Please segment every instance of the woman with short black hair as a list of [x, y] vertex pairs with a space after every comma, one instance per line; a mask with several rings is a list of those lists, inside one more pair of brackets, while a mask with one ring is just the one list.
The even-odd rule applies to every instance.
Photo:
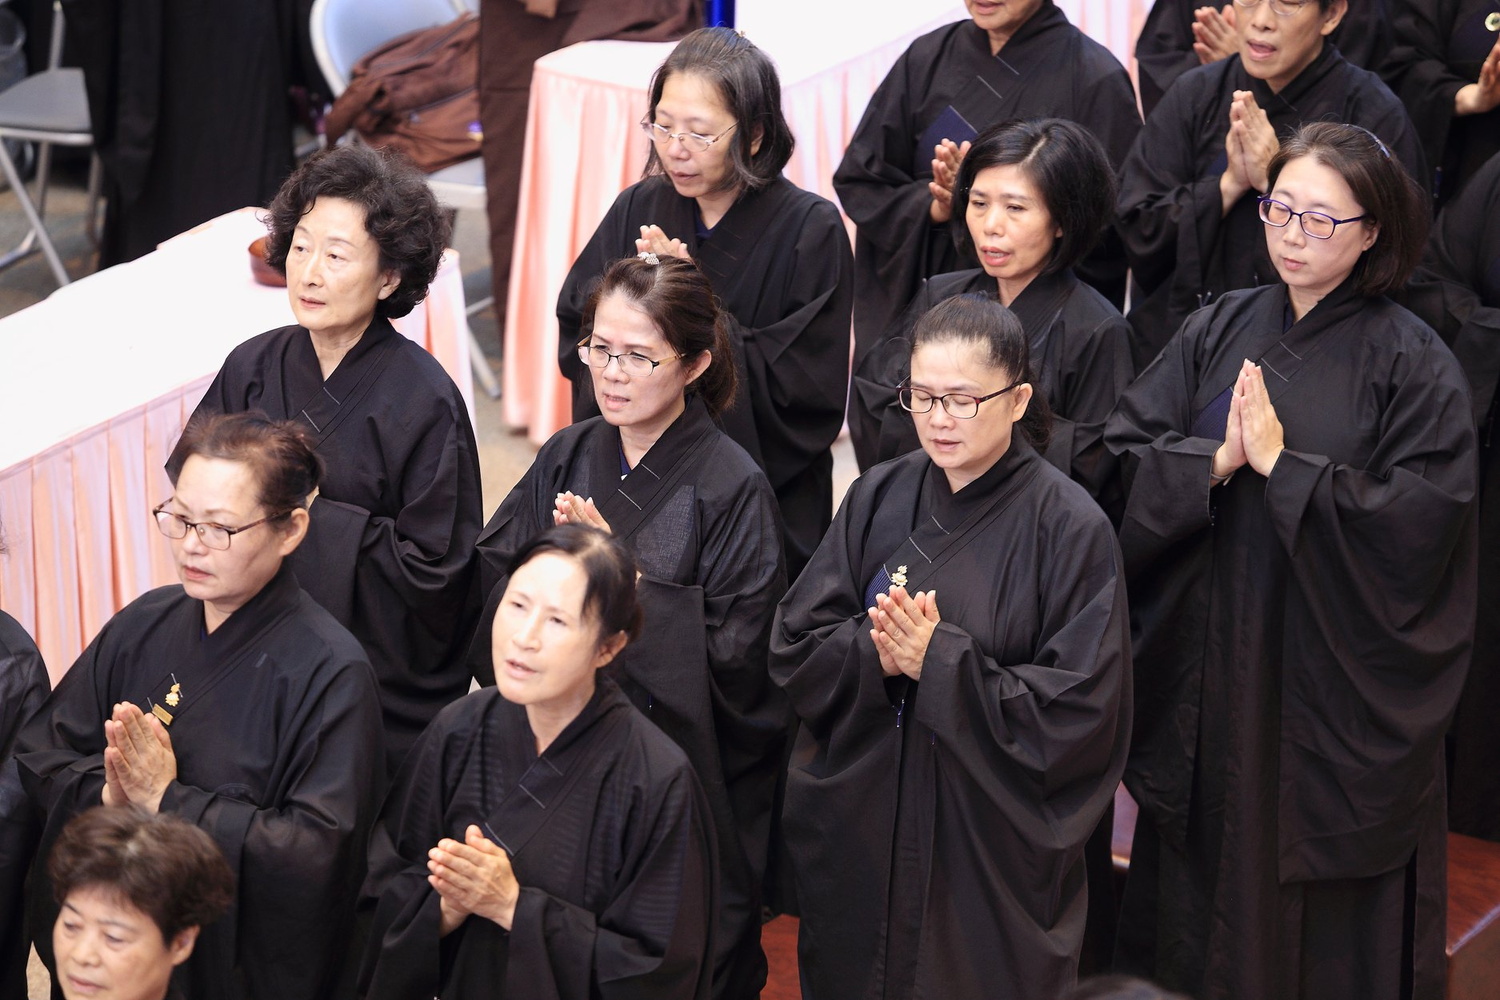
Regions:
[[1443, 907], [1445, 838], [1444, 737], [1468, 669], [1475, 615], [1477, 450], [1468, 389], [1457, 361], [1431, 328], [1384, 296], [1401, 285], [1422, 247], [1428, 200], [1382, 140], [1357, 125], [1315, 123], [1298, 127], [1273, 156], [1259, 207], [1262, 237], [1282, 283], [1229, 293], [1195, 314], [1123, 396], [1107, 426], [1105, 443], [1121, 458], [1128, 495], [1120, 535], [1130, 577], [1138, 707], [1127, 785], [1140, 807], [1121, 917], [1117, 966], [1205, 999], [1441, 996], [1445, 967]]
[[295, 324], [260, 335], [233, 349], [200, 403], [196, 413], [260, 411], [305, 425], [328, 468], [319, 493], [311, 505], [308, 541], [292, 557], [304, 588], [363, 643], [380, 683], [386, 730], [385, 764], [390, 773], [437, 710], [467, 691], [465, 606], [472, 548], [482, 522], [478, 451], [464, 398], [437, 360], [390, 324], [422, 302], [438, 268], [450, 231], [423, 175], [397, 154], [349, 144], [315, 153], [287, 180], [268, 211], [268, 261], [286, 276]]
[[612, 261], [641, 252], [694, 259], [723, 305], [743, 397], [720, 418], [725, 431], [766, 471], [784, 522], [786, 564], [794, 577], [818, 543], [832, 516], [832, 445], [842, 426], [848, 377], [848, 337], [852, 300], [852, 255], [841, 215], [829, 201], [800, 189], [780, 175], [795, 145], [781, 108], [780, 83], [772, 61], [746, 37], [726, 27], [697, 30], [682, 40], [654, 74], [643, 128], [653, 140], [644, 179], [622, 192], [575, 262], [558, 297], [560, 367], [574, 385], [574, 421], [599, 412], [576, 349], [583, 332], [582, 315], [594, 283]]
[[1055, 997], [1078, 975], [1087, 904], [1083, 850], [1117, 788], [1129, 744], [1130, 689], [1129, 625], [1119, 547], [1108, 518], [1082, 489], [1040, 456], [1049, 432], [1045, 401], [1034, 391], [1026, 333], [1012, 313], [987, 297], [967, 293], [940, 302], [916, 324], [902, 404], [912, 412], [923, 449], [877, 466], [855, 481], [813, 560], [780, 605], [772, 635], [772, 671], [802, 722], [786, 792], [783, 824], [800, 906], [799, 958], [804, 996], [811, 1000], [852, 997]]
[[1103, 423], [1133, 375], [1128, 325], [1118, 310], [1092, 287], [1079, 280], [1074, 270], [1108, 227], [1114, 200], [1114, 175], [1103, 147], [1088, 129], [1070, 120], [1050, 118], [1002, 123], [978, 136], [960, 167], [953, 191], [952, 238], [965, 254], [977, 256], [982, 267], [929, 278], [882, 343], [868, 352], [854, 375], [849, 412], [850, 434], [862, 469], [919, 447], [911, 416], [898, 405], [896, 389], [906, 374], [912, 327], [931, 306], [955, 295], [974, 292], [992, 295], [1016, 314], [1031, 341], [1039, 391], [1053, 412], [1053, 435], [1043, 456], [1089, 491], [1113, 517], [1119, 515], [1114, 466], [1102, 444]]
[[361, 995], [377, 1000], [446, 996], [480, 1000], [635, 998], [709, 1000], [714, 964], [709, 945], [715, 914], [713, 832], [703, 792], [682, 750], [637, 711], [603, 671], [642, 631], [636, 565], [627, 547], [598, 529], [566, 523], [535, 535], [512, 554], [490, 636], [497, 685], [468, 695], [442, 711], [405, 762], [371, 836], [370, 872], [364, 892], [372, 929], [362, 964]]

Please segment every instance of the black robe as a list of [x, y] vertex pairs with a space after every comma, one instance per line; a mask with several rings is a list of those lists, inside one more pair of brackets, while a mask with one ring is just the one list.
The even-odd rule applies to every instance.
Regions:
[[1133, 352], [1137, 370], [1144, 369], [1173, 335], [1190, 312], [1230, 290], [1280, 282], [1266, 249], [1265, 226], [1259, 219], [1255, 192], [1248, 192], [1223, 216], [1219, 182], [1227, 162], [1224, 141], [1229, 128], [1229, 110], [1235, 90], [1250, 90], [1281, 138], [1303, 121], [1326, 120], [1359, 125], [1378, 135], [1415, 178], [1426, 174], [1418, 137], [1401, 103], [1377, 76], [1346, 61], [1333, 46], [1325, 44], [1319, 56], [1278, 94], [1246, 72], [1238, 56], [1193, 69], [1177, 79], [1148, 120], [1122, 171], [1118, 204], [1119, 224], [1133, 271], [1134, 290], [1129, 318], [1134, 332]]
[[1500, 151], [1500, 107], [1482, 115], [1456, 116], [1453, 101], [1459, 88], [1477, 81], [1480, 68], [1500, 35], [1486, 27], [1486, 17], [1500, 15], [1500, 3], [1495, 0], [1393, 0], [1395, 42], [1380, 71], [1408, 108], [1433, 173], [1424, 179], [1424, 188], [1432, 191], [1440, 205], [1456, 194], [1490, 157]]
[[[1139, 84], [1142, 112], [1148, 117], [1175, 80], [1183, 73], [1202, 64], [1193, 50], [1194, 36], [1192, 30], [1195, 9], [1204, 6], [1224, 7], [1223, 3], [1207, 3], [1202, 0], [1155, 0], [1137, 37], [1135, 53], [1139, 69]], [[1345, 17], [1327, 40], [1336, 45], [1350, 63], [1376, 72], [1393, 42], [1388, 9], [1392, 0], [1349, 0]], [[1253, 16], [1253, 12], [1240, 11], [1238, 16]]]
[[[1132, 377], [1129, 328], [1123, 316], [1100, 294], [1067, 271], [1034, 279], [1010, 305], [1029, 337], [1031, 363], [1037, 375], [1036, 391], [1046, 400], [1053, 413], [1051, 438], [1043, 457], [1087, 489], [1106, 511], [1116, 516], [1119, 508], [1113, 458], [1102, 444], [1103, 424]], [[895, 389], [909, 374], [910, 336], [917, 320], [938, 302], [966, 292], [996, 296], [996, 281], [980, 269], [927, 278], [904, 316], [881, 344], [869, 352], [853, 375], [848, 419], [856, 457], [862, 470], [920, 447], [911, 415], [901, 407]]]
[[[702, 792], [682, 752], [639, 714], [609, 679], [600, 677], [594, 698], [539, 757], [524, 707], [508, 702], [493, 689], [475, 692], [442, 711], [405, 762], [371, 835], [369, 875], [361, 908], [374, 920], [361, 971], [361, 995], [373, 1000], [411, 1000], [435, 996], [523, 1000], [708, 1000], [711, 980], [710, 939], [715, 896], [712, 833]], [[461, 840], [472, 823], [507, 850], [521, 888], [511, 931], [475, 915], [445, 938], [439, 938], [440, 898], [427, 881], [427, 854], [444, 836]]]
[[[171, 711], [170, 735], [177, 762], [177, 779], [168, 787], [160, 806], [210, 833], [236, 875], [236, 900], [229, 914], [203, 929], [192, 956], [174, 976], [188, 999], [353, 997], [349, 955], [354, 904], [365, 867], [366, 837], [377, 810], [383, 779], [372, 763], [380, 748], [379, 701], [373, 675], [358, 642], [302, 590], [289, 566], [213, 632], [204, 634], [203, 605], [174, 585], [150, 591], [116, 614], [86, 649], [17, 740], [16, 760], [29, 800], [46, 827], [37, 858], [45, 858], [67, 820], [102, 801], [104, 723], [119, 702], [163, 706], [175, 673], [183, 698]], [[48, 881], [39, 868], [31, 877], [28, 906], [36, 951], [52, 967], [51, 930], [58, 910]]]
[[[798, 952], [805, 998], [1056, 997], [1076, 978], [1086, 912], [1084, 845], [1116, 791], [1129, 742], [1130, 662], [1124, 578], [1114, 530], [1094, 502], [1018, 436], [994, 467], [955, 495], [943, 474], [920, 451], [875, 467], [853, 484], [822, 546], [779, 608], [772, 640], [772, 671], [803, 723], [786, 793], [784, 824], [802, 911]], [[921, 681], [884, 677], [868, 630], [869, 592], [905, 570], [909, 590], [936, 589], [941, 618], [926, 654]]]
[[478, 541], [480, 588], [488, 596], [470, 655], [475, 675], [492, 684], [491, 625], [506, 582], [504, 570], [515, 550], [553, 524], [554, 497], [565, 490], [593, 498], [612, 531], [634, 551], [642, 573], [638, 588], [646, 627], [609, 668], [633, 703], [684, 750], [705, 788], [717, 836], [721, 891], [716, 914], [715, 997], [756, 997], [766, 978], [766, 961], [760, 949], [761, 886], [767, 870], [774, 799], [787, 739], [788, 712], [767, 671], [767, 646], [775, 605], [786, 590], [774, 498], [763, 474], [745, 452], [714, 425], [700, 400], [689, 395], [687, 408], [622, 481], [620, 431], [598, 416], [559, 431], [541, 449], [533, 465], [498, 509]]
[[100, 254], [100, 267], [138, 257], [155, 249], [157, 244], [223, 213], [244, 207], [268, 204], [294, 166], [289, 89], [303, 73], [299, 41], [307, 36], [306, 0], [242, 0], [227, 4], [206, 4], [192, 0], [68, 0], [68, 45], [84, 70], [93, 135], [105, 168], [106, 217]]
[[[1480, 441], [1481, 503], [1479, 518], [1479, 608], [1491, 609], [1500, 604], [1500, 449], [1494, 441], [1494, 411], [1500, 374], [1500, 157], [1497, 153], [1442, 211], [1432, 232], [1423, 261], [1405, 291], [1401, 302], [1436, 330], [1453, 351], [1469, 380]], [[1494, 725], [1494, 707], [1500, 704], [1500, 617], [1482, 613], [1476, 621], [1474, 657], [1453, 726], [1448, 817], [1450, 830], [1500, 842], [1500, 730]]]
[[10, 757], [11, 745], [19, 729], [45, 700], [50, 689], [49, 675], [34, 642], [17, 621], [0, 611], [0, 998], [22, 1000], [26, 997], [26, 968], [30, 944], [24, 932], [23, 882], [35, 843], [35, 829]]
[[258, 408], [276, 419], [297, 419], [309, 429], [327, 468], [306, 540], [290, 559], [307, 591], [362, 642], [380, 683], [386, 733], [385, 754], [389, 774], [439, 709], [468, 691], [469, 679], [464, 657], [471, 550], [482, 523], [479, 462], [465, 401], [436, 359], [378, 317], [324, 383], [309, 333], [296, 325], [261, 334], [232, 350], [196, 412], [238, 412]]
[[[1358, 297], [1350, 281], [1292, 325], [1284, 286], [1233, 292], [1196, 314], [1124, 395], [1106, 430], [1106, 444], [1122, 457], [1128, 499], [1120, 536], [1131, 584], [1137, 715], [1126, 783], [1140, 807], [1120, 926], [1120, 965], [1204, 1000], [1406, 996], [1442, 1000], [1445, 965], [1445, 851], [1442, 740], [1467, 670], [1475, 609], [1475, 443], [1467, 385], [1453, 356], [1429, 328], [1390, 300]], [[1222, 442], [1227, 411], [1220, 400], [1247, 359], [1260, 359], [1287, 445], [1268, 478], [1245, 466], [1225, 485], [1210, 490], [1210, 458]]]
[[722, 419], [723, 429], [765, 469], [783, 519], [788, 576], [794, 578], [818, 544], [831, 519], [833, 506], [831, 445], [841, 429], [846, 396], [853, 267], [847, 232], [838, 210], [830, 202], [779, 177], [759, 191], [743, 193], [704, 241], [697, 238], [697, 202], [678, 195], [666, 176], [639, 181], [621, 193], [570, 270], [558, 298], [561, 372], [574, 382], [574, 421], [597, 414], [591, 383], [576, 352], [584, 306], [597, 278], [618, 258], [635, 255], [640, 226], [654, 224], [685, 243], [726, 311], [741, 381], [739, 398]]
[[[856, 224], [855, 309], [856, 362], [881, 338], [918, 291], [922, 278], [977, 265], [974, 255], [960, 256], [953, 243], [949, 224], [933, 225], [929, 215], [932, 148], [945, 137], [961, 144], [989, 126], [1014, 118], [1062, 117], [1084, 125], [1099, 139], [1116, 168], [1123, 162], [1141, 126], [1130, 77], [1109, 50], [1074, 27], [1050, 0], [1014, 34], [998, 56], [991, 55], [988, 34], [969, 20], [949, 24], [915, 40], [898, 60], [872, 97], [833, 179], [843, 209]], [[1111, 235], [1079, 271], [1109, 297], [1123, 301], [1125, 265], [1122, 249]]]

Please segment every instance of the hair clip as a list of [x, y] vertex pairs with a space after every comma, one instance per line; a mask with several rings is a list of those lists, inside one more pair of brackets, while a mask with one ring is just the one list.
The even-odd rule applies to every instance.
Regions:
[[653, 252], [644, 251], [637, 254], [638, 258], [652, 265], [659, 265], [660, 259], [657, 254]]
[[1350, 126], [1364, 133], [1373, 141], [1377, 148], [1387, 160], [1392, 159], [1391, 154], [1385, 143], [1374, 133], [1365, 127], [1357, 125]]

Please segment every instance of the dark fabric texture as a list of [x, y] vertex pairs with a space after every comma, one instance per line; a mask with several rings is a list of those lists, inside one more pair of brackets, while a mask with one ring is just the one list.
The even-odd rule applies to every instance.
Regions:
[[1499, 36], [1485, 26], [1486, 17], [1500, 12], [1500, 6], [1491, 0], [1392, 0], [1395, 42], [1381, 69], [1382, 75], [1406, 105], [1420, 137], [1431, 174], [1424, 178], [1424, 188], [1433, 192], [1440, 206], [1452, 198], [1500, 147], [1500, 108], [1480, 115], [1459, 116], [1454, 113], [1454, 98], [1460, 87], [1477, 81], [1481, 67]]
[[[128, 605], [106, 624], [17, 740], [15, 761], [30, 804], [45, 826], [38, 855], [44, 858], [67, 820], [102, 801], [104, 724], [117, 702], [133, 702], [145, 712], [163, 701], [175, 675], [183, 693], [169, 730], [178, 770], [160, 805], [211, 834], [237, 876], [236, 899], [228, 915], [203, 929], [192, 956], [173, 976], [187, 998], [352, 998], [354, 984], [346, 953], [352, 940], [354, 903], [365, 869], [365, 841], [381, 795], [379, 705], [374, 677], [358, 642], [302, 590], [289, 566], [277, 576], [214, 631], [205, 635], [202, 605], [174, 586], [155, 589]], [[34, 946], [51, 968], [51, 928], [58, 912], [48, 880], [39, 868], [29, 883], [28, 906]]]
[[[1027, 333], [1036, 392], [1046, 400], [1053, 414], [1051, 439], [1043, 454], [1046, 459], [1085, 488], [1116, 521], [1121, 507], [1114, 458], [1102, 444], [1104, 422], [1133, 376], [1128, 325], [1117, 309], [1070, 271], [1036, 278], [1010, 305]], [[924, 281], [917, 295], [880, 344], [870, 350], [853, 374], [848, 418], [850, 434], [861, 470], [919, 448], [913, 417], [901, 407], [895, 388], [909, 375], [911, 333], [921, 316], [940, 301], [964, 293], [996, 294], [996, 282], [980, 269], [941, 275]]]
[[[708, 1000], [711, 980], [710, 931], [715, 901], [714, 843], [704, 797], [682, 752], [639, 714], [611, 681], [601, 678], [594, 698], [540, 756], [523, 707], [509, 703], [493, 689], [472, 693], [442, 711], [404, 764], [371, 836], [370, 871], [361, 907], [373, 923], [361, 973], [361, 995], [374, 1000], [410, 1000], [417, 997], [506, 998], [533, 1000]], [[471, 823], [501, 840], [522, 890], [510, 931], [474, 915], [446, 938], [439, 939], [439, 897], [427, 880], [427, 852], [446, 836], [461, 840]]]
[[[1147, 118], [1178, 76], [1202, 64], [1192, 48], [1194, 40], [1192, 29], [1195, 9], [1207, 5], [1197, 0], [1155, 0], [1136, 39], [1135, 54], [1138, 64], [1142, 112]], [[1351, 0], [1342, 21], [1328, 38], [1353, 65], [1377, 72], [1393, 42], [1389, 8], [1395, 0]]]
[[[1453, 351], [1468, 378], [1480, 440], [1479, 587], [1477, 607], [1488, 610], [1500, 602], [1500, 449], [1495, 442], [1494, 409], [1500, 373], [1500, 157], [1497, 153], [1442, 212], [1434, 228], [1423, 261], [1405, 291], [1402, 302], [1436, 330]], [[1450, 747], [1449, 825], [1453, 831], [1500, 842], [1500, 732], [1493, 722], [1494, 706], [1500, 705], [1500, 617], [1482, 612], [1476, 622], [1473, 660], [1454, 723]]]
[[765, 469], [782, 517], [788, 578], [794, 578], [818, 544], [833, 515], [831, 446], [841, 429], [846, 398], [853, 281], [852, 255], [842, 217], [830, 202], [779, 177], [759, 191], [743, 193], [703, 242], [696, 236], [697, 202], [678, 195], [666, 177], [654, 177], [628, 187], [617, 199], [571, 268], [558, 298], [560, 367], [574, 385], [574, 421], [597, 415], [590, 378], [576, 354], [584, 306], [596, 280], [615, 259], [634, 255], [641, 225], [659, 225], [668, 236], [683, 240], [728, 314], [731, 342], [740, 375], [740, 393], [733, 407], [720, 417], [723, 429]]
[[48, 697], [51, 681], [37, 646], [21, 625], [4, 612], [0, 612], [0, 997], [4, 1000], [25, 1000], [29, 942], [24, 931], [23, 883], [35, 846], [35, 826], [10, 758], [11, 746], [19, 729]]
[[[1451, 353], [1424, 323], [1388, 300], [1360, 298], [1347, 281], [1288, 329], [1284, 286], [1232, 292], [1197, 314], [1123, 396], [1106, 429], [1106, 444], [1121, 457], [1128, 498], [1120, 535], [1131, 585], [1137, 709], [1127, 784], [1160, 848], [1130, 874], [1120, 926], [1140, 933], [1121, 947], [1123, 964], [1204, 1000], [1341, 996], [1442, 998], [1444, 972], [1443, 741], [1469, 662], [1475, 607], [1476, 449], [1467, 385]], [[1287, 443], [1268, 478], [1242, 467], [1228, 484], [1210, 489], [1211, 457], [1223, 438], [1186, 436], [1195, 415], [1233, 383], [1245, 358], [1266, 358], [1267, 386]], [[1312, 941], [1364, 941], [1360, 951], [1319, 952]], [[1361, 971], [1365, 958], [1393, 939], [1401, 946]]]
[[260, 335], [233, 349], [195, 412], [240, 412], [258, 408], [276, 419], [299, 420], [310, 432], [327, 468], [306, 540], [290, 559], [307, 591], [362, 642], [380, 683], [386, 734], [385, 755], [389, 774], [438, 710], [467, 691], [470, 678], [463, 660], [473, 611], [468, 605], [472, 548], [482, 523], [478, 455], [465, 401], [438, 361], [378, 317], [325, 382], [308, 331], [294, 325]]
[[[784, 824], [801, 910], [799, 957], [804, 998], [1058, 996], [1076, 978], [1087, 907], [1084, 846], [1113, 797], [1127, 752], [1131, 709], [1128, 622], [1120, 553], [1109, 521], [1086, 494], [1017, 437], [994, 467], [956, 494], [923, 452], [878, 465], [854, 483], [818, 553], [780, 606], [772, 636], [772, 672], [802, 722], [787, 787]], [[934, 589], [941, 618], [927, 650], [920, 682], [883, 676], [862, 597], [880, 570], [906, 576], [908, 590]]]
[[554, 497], [565, 490], [593, 498], [612, 531], [635, 552], [643, 575], [638, 586], [646, 627], [608, 669], [635, 705], [683, 749], [703, 784], [717, 837], [721, 891], [716, 915], [715, 998], [755, 997], [766, 980], [766, 961], [759, 947], [763, 882], [770, 857], [774, 798], [786, 743], [789, 713], [767, 670], [767, 647], [774, 606], [786, 590], [774, 499], [765, 477], [745, 452], [712, 424], [701, 402], [690, 396], [688, 407], [622, 481], [618, 471], [621, 451], [619, 430], [597, 417], [559, 431], [541, 450], [532, 466], [495, 513], [479, 541], [477, 579], [486, 601], [469, 657], [474, 674], [493, 684], [490, 632], [507, 579], [504, 571], [516, 549], [553, 523]]
[[1326, 45], [1314, 62], [1277, 94], [1245, 71], [1238, 56], [1193, 69], [1180, 76], [1148, 119], [1122, 170], [1118, 207], [1119, 228], [1129, 255], [1135, 289], [1129, 319], [1134, 332], [1133, 355], [1138, 371], [1149, 364], [1191, 312], [1231, 290], [1280, 282], [1266, 249], [1265, 226], [1258, 218], [1255, 192], [1246, 193], [1224, 216], [1218, 183], [1227, 163], [1224, 144], [1234, 90], [1250, 90], [1280, 137], [1305, 121], [1326, 120], [1360, 125], [1381, 138], [1414, 178], [1425, 177], [1426, 168], [1419, 138], [1399, 100], [1374, 73], [1350, 64], [1332, 45]]
[[[970, 20], [957, 22], [918, 38], [901, 56], [872, 97], [833, 179], [841, 205], [857, 226], [855, 294], [855, 363], [883, 336], [918, 291], [922, 278], [977, 265], [973, 255], [959, 256], [947, 224], [934, 225], [929, 214], [932, 148], [941, 138], [963, 138], [931, 132], [934, 123], [957, 115], [975, 131], [1012, 118], [1059, 117], [1073, 120], [1093, 131], [1118, 169], [1141, 127], [1134, 91], [1127, 73], [1110, 51], [1075, 28], [1050, 0], [1045, 0], [1036, 14], [1016, 32], [998, 56], [991, 55], [988, 36]], [[1085, 262], [1079, 273], [1108, 296], [1123, 303], [1125, 264], [1122, 249], [1111, 235]]]

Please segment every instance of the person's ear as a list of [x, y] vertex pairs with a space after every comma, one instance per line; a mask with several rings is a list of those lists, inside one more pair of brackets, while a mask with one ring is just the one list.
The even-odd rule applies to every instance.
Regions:
[[1377, 241], [1379, 236], [1380, 228], [1378, 222], [1375, 226], [1365, 227], [1365, 235], [1362, 247], [1362, 252], [1367, 251], [1373, 247]]
[[687, 375], [687, 384], [691, 385], [706, 372], [712, 361], [712, 352], [705, 350], [696, 355], [691, 362], [685, 362], [683, 366]]
[[1027, 411], [1034, 392], [1034, 388], [1031, 383], [1023, 383], [1012, 390], [1012, 412], [1011, 419], [1013, 423], [1022, 419]]
[[307, 509], [301, 508], [296, 508], [289, 514], [287, 523], [283, 527], [278, 545], [279, 556], [284, 559], [292, 554], [305, 538], [310, 524], [310, 515]]
[[628, 634], [621, 630], [607, 637], [602, 640], [595, 655], [593, 666], [596, 670], [612, 662], [623, 649], [628, 641]]
[[765, 131], [763, 127], [757, 126], [754, 133], [750, 147], [750, 153], [752, 157], [757, 155], [763, 143]]
[[383, 300], [389, 297], [400, 286], [400, 273], [393, 269], [381, 273], [382, 283], [377, 294], [378, 300]]
[[173, 966], [181, 965], [191, 956], [199, 933], [200, 928], [195, 925], [182, 930], [169, 943], [168, 950]]
[[1339, 25], [1347, 13], [1348, 7], [1347, 0], [1334, 0], [1326, 12], [1321, 12], [1322, 20], [1320, 28], [1320, 34], [1327, 38]]

